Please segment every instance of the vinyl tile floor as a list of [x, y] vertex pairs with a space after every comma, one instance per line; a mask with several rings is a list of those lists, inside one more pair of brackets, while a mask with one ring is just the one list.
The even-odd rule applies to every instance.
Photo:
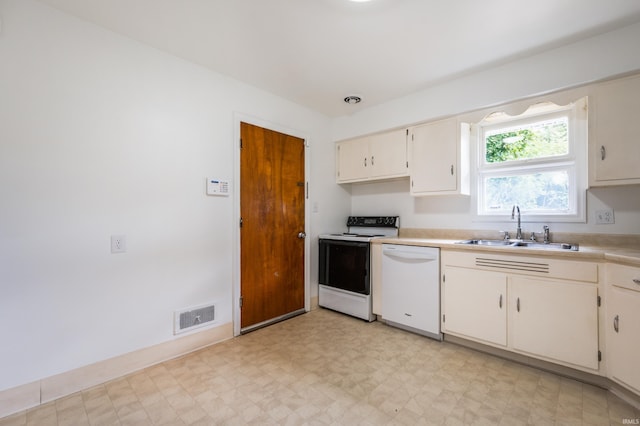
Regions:
[[369, 323], [324, 309], [317, 310], [149, 368], [0, 420], [0, 426], [31, 425], [318, 425], [586, 425], [637, 424], [640, 412], [605, 390], [446, 342], [439, 342], [375, 322]]

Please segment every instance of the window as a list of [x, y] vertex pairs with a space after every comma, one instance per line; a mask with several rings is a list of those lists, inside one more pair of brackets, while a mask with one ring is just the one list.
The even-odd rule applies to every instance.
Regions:
[[585, 221], [585, 208], [587, 132], [587, 98], [565, 106], [548, 103], [535, 104], [520, 116], [510, 116], [504, 113], [492, 113], [478, 124], [478, 167], [477, 178], [478, 194], [477, 198], [478, 216], [487, 218], [511, 214], [512, 206], [518, 205], [523, 214], [528, 215], [530, 221]]

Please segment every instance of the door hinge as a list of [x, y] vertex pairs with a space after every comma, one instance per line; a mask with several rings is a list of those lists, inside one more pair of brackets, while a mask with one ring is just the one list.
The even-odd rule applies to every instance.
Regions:
[[240, 297], [239, 300], [239, 307], [242, 308], [243, 306], [243, 297]]
[[242, 228], [243, 224], [243, 220], [241, 217], [239, 220], [239, 227]]
[[597, 306], [600, 307], [601, 307], [601, 296], [597, 296]]
[[600, 350], [598, 350], [598, 362], [601, 362], [602, 360], [602, 354]]

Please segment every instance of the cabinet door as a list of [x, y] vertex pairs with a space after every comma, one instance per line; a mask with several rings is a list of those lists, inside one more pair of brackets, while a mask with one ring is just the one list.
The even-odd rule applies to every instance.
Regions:
[[459, 122], [454, 118], [422, 125], [411, 129], [411, 153], [410, 158], [411, 194], [415, 196], [424, 195], [445, 195], [458, 194], [469, 195], [470, 191], [469, 165], [469, 124]]
[[505, 274], [471, 269], [447, 266], [444, 270], [444, 274], [442, 286], [443, 304], [443, 319], [442, 328], [445, 333], [451, 333], [502, 346], [507, 345], [507, 278]]
[[596, 185], [635, 183], [640, 183], [640, 168], [637, 163], [640, 158], [640, 134], [637, 129], [637, 124], [640, 120], [640, 76], [635, 76], [597, 85], [594, 103], [594, 121], [590, 146], [591, 165], [594, 173], [591, 184]]
[[375, 178], [386, 178], [404, 176], [408, 176], [407, 155], [407, 146], [406, 142], [407, 136], [407, 129], [403, 129], [381, 134], [370, 137], [370, 143], [369, 147], [371, 170], [370, 177]]
[[351, 181], [364, 180], [369, 177], [370, 164], [369, 155], [369, 147], [368, 140], [362, 138], [341, 142], [336, 145], [337, 153], [337, 182], [347, 182]]
[[640, 392], [640, 368], [638, 364], [640, 349], [640, 293], [616, 287], [611, 287], [608, 303], [608, 321], [605, 325], [608, 338], [607, 344], [609, 357], [607, 364], [610, 376], [632, 388], [636, 392]]
[[591, 284], [529, 278], [520, 276], [512, 276], [510, 285], [509, 320], [510, 328], [509, 337], [510, 345], [513, 349], [535, 355], [594, 370], [598, 370], [598, 323], [597, 286]]
[[451, 191], [456, 191], [457, 145], [457, 126], [455, 118], [415, 127], [412, 132], [412, 154], [411, 187], [412, 193]]

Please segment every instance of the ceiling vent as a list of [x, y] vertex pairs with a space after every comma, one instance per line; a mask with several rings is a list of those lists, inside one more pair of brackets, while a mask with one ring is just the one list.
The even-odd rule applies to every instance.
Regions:
[[361, 98], [360, 96], [352, 95], [351, 95], [344, 98], [344, 102], [348, 104], [355, 104], [360, 103], [362, 99]]

